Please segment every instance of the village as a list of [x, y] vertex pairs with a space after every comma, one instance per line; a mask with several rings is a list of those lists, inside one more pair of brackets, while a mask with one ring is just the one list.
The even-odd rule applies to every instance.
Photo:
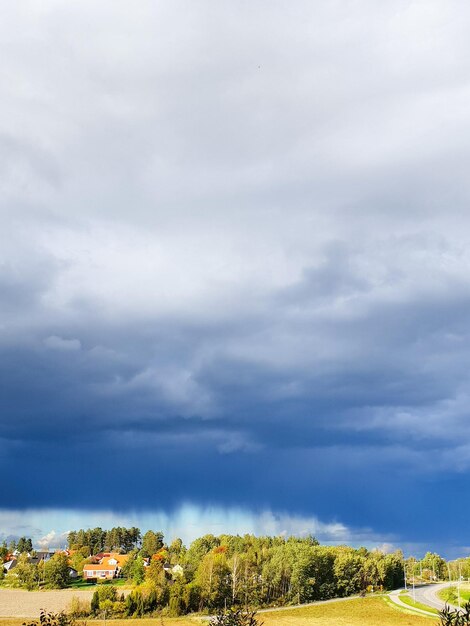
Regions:
[[[66, 557], [68, 568], [68, 577], [72, 582], [81, 578], [83, 582], [91, 584], [104, 581], [111, 581], [117, 579], [123, 579], [123, 571], [129, 560], [134, 558], [134, 554], [124, 554], [117, 552], [100, 552], [89, 557], [80, 569], [73, 567], [74, 556], [80, 555], [79, 550], [53, 550], [21, 552], [17, 549], [10, 553], [6, 554], [3, 561], [3, 575], [8, 576], [10, 580], [17, 575], [16, 570], [19, 564], [24, 564], [37, 567], [39, 571], [44, 570], [46, 564], [50, 562], [55, 556]], [[183, 567], [178, 564], [172, 565], [168, 562], [163, 561], [162, 569], [169, 581], [183, 574]], [[158, 561], [162, 561], [165, 555], [164, 551], [160, 551], [150, 557], [141, 557], [141, 564], [144, 570], [150, 566], [152, 558]]]

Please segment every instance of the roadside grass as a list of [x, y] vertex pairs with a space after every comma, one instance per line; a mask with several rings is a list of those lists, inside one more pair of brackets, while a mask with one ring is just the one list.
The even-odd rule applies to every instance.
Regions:
[[[273, 612], [262, 613], [259, 617], [264, 626], [431, 626], [430, 618], [402, 611], [388, 604], [384, 598], [373, 598], [357, 599]], [[195, 624], [208, 624], [196, 615], [178, 618], [157, 617], [138, 619], [139, 626], [195, 626]], [[21, 626], [25, 620], [21, 618], [0, 618], [0, 626]], [[126, 619], [112, 620], [106, 619], [107, 626], [129, 626], [137, 621]], [[88, 626], [104, 626], [104, 622], [100, 620], [86, 620]]]
[[[399, 605], [392, 601], [391, 597], [385, 596], [383, 599], [389, 607], [398, 612], [405, 613], [408, 615], [418, 616], [426, 620], [427, 620], [428, 626], [435, 624], [434, 619], [434, 615], [429, 614], [425, 615], [416, 612], [412, 606], [407, 607]], [[434, 620], [431, 622], [428, 620]], [[428, 610], [426, 607], [426, 611]], [[436, 615], [437, 618], [437, 612]]]
[[275, 613], [262, 613], [261, 618], [265, 626], [377, 626], [430, 626], [430, 618], [396, 610], [381, 598], [373, 598], [357, 599], [324, 605], [314, 606]]
[[465, 589], [461, 588], [460, 593], [461, 599], [464, 603], [470, 601], [470, 589]]
[[454, 603], [455, 600], [456, 602], [457, 596], [456, 587], [452, 585], [448, 585], [450, 586], [440, 590], [437, 594], [440, 599], [445, 602], [449, 602]]
[[[438, 592], [438, 597], [445, 602], [449, 602], [453, 604], [457, 604], [458, 598], [458, 592], [456, 584], [452, 584]], [[461, 604], [463, 604], [470, 601], [470, 586], [467, 584], [463, 585], [463, 583], [460, 587], [460, 592]]]
[[415, 602], [408, 592], [401, 592], [399, 595], [399, 599], [404, 603], [411, 607], [420, 609], [438, 615], [438, 611], [427, 605], [417, 602]]

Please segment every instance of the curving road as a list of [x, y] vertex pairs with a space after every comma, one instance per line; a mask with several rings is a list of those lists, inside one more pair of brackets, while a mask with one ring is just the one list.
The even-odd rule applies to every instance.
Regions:
[[[423, 615], [430, 616], [435, 616], [435, 614], [419, 608], [413, 607], [403, 602], [399, 594], [403, 589], [398, 589], [389, 593], [389, 597], [392, 602], [401, 608], [410, 611]], [[415, 599], [418, 601], [418, 598]]]
[[[411, 587], [408, 588], [409, 596], [419, 603], [430, 607], [434, 609], [441, 610], [444, 608], [445, 604], [438, 596], [439, 591], [449, 586], [449, 582], [441, 583], [423, 585], [419, 585], [415, 586], [414, 593]], [[400, 593], [401, 589], [397, 589], [389, 594], [390, 599], [396, 604], [421, 613], [426, 614], [425, 610], [412, 608], [401, 601], [398, 594]], [[458, 607], [447, 603], [452, 608], [458, 609]]]

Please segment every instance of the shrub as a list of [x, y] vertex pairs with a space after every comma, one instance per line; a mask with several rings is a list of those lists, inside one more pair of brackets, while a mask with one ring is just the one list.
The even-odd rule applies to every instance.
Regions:
[[100, 606], [100, 602], [99, 595], [97, 590], [95, 590], [92, 597], [91, 602], [91, 612], [95, 615], [98, 611]]
[[72, 618], [87, 617], [90, 613], [90, 604], [86, 601], [74, 596], [71, 601], [70, 604], [69, 612]]
[[242, 609], [236, 609], [232, 608], [230, 611], [221, 612], [210, 620], [210, 626], [262, 626], [263, 623], [258, 621], [256, 618], [256, 611], [250, 611]]
[[439, 612], [439, 619], [440, 617], [439, 626], [470, 626], [470, 602], [464, 605], [463, 610], [456, 609], [452, 610], [447, 604], [442, 611]]
[[58, 613], [48, 612], [43, 609], [40, 612], [39, 621], [35, 620], [28, 622], [23, 622], [23, 626], [70, 626], [74, 624], [74, 619], [63, 611]]

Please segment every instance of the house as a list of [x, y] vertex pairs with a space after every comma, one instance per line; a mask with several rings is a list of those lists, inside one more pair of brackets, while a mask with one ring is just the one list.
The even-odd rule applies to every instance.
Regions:
[[83, 569], [83, 579], [87, 580], [92, 579], [111, 579], [119, 577], [121, 574], [122, 569], [129, 557], [128, 555], [123, 555], [115, 553], [100, 553], [94, 558], [98, 560], [98, 563], [86, 564]]
[[72, 579], [77, 579], [78, 577], [78, 571], [74, 568], [70, 567], [69, 570], [69, 577]]
[[[54, 551], [34, 551], [30, 554], [29, 552], [27, 555], [27, 563], [31, 564], [36, 565], [47, 562], [54, 555]], [[5, 573], [10, 573], [17, 565], [18, 559], [14, 552], [13, 554], [9, 555], [5, 558], [9, 559], [4, 563], [3, 568]]]
[[83, 569], [83, 579], [112, 579], [117, 577], [119, 569], [117, 565], [113, 566], [103, 564], [92, 564], [88, 565], [85, 565]]
[[28, 562], [32, 564], [39, 564], [42, 562], [44, 563], [50, 560], [54, 553], [53, 551], [36, 551], [38, 552], [34, 552], [30, 555], [28, 555]]
[[175, 577], [180, 576], [182, 575], [184, 571], [181, 565], [176, 564], [178, 565], [173, 566], [169, 563], [168, 562], [164, 563], [163, 568], [166, 574], [174, 579]]
[[183, 568], [181, 565], [177, 564], [172, 569], [172, 574], [173, 578], [176, 576], [182, 576], [184, 572]]
[[10, 560], [6, 561], [3, 565], [4, 572], [7, 573], [11, 572], [16, 566], [17, 564], [17, 559], [13, 557], [14, 558], [10, 558]]

